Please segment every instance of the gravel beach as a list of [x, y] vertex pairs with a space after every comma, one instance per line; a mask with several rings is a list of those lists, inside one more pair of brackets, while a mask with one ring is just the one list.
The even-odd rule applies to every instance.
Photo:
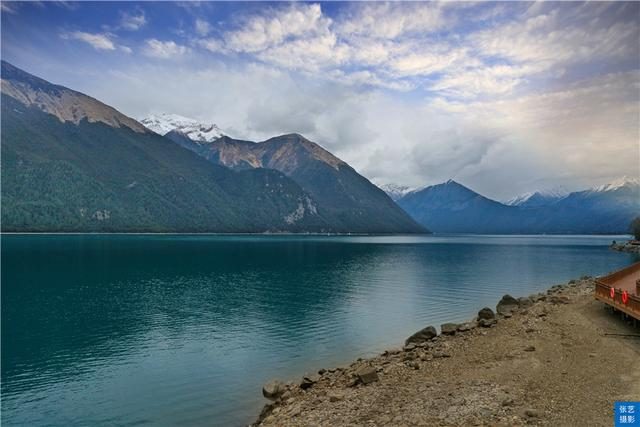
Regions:
[[433, 337], [434, 330], [428, 327], [409, 338], [403, 348], [391, 349], [372, 359], [360, 359], [347, 366], [319, 370], [295, 382], [283, 383], [276, 381], [264, 386], [263, 394], [272, 400], [263, 410], [255, 426], [444, 426], [495, 425], [502, 426], [535, 425], [563, 426], [576, 425], [610, 426], [613, 422], [613, 401], [618, 400], [640, 400], [640, 331], [593, 299], [594, 279], [586, 277], [550, 289], [545, 293], [522, 298], [503, 297], [497, 306], [483, 309], [467, 323], [441, 325], [442, 334]]

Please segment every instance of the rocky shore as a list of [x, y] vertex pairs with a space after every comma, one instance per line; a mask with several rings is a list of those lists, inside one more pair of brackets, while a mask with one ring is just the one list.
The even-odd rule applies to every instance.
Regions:
[[442, 325], [440, 335], [434, 326], [428, 326], [407, 338], [404, 347], [390, 350], [370, 359], [360, 359], [347, 366], [324, 369], [304, 376], [300, 381], [285, 383], [274, 381], [264, 386], [263, 395], [273, 401], [264, 407], [254, 426], [432, 426], [491, 425], [496, 426], [539, 425], [612, 425], [614, 400], [640, 400], [640, 332], [614, 315], [593, 298], [594, 280], [588, 276], [549, 289], [546, 293], [517, 298], [505, 295], [494, 308], [484, 307], [470, 321], [459, 324], [449, 323]]
[[640, 241], [629, 241], [619, 242], [613, 241], [610, 247], [613, 250], [623, 252], [627, 252], [631, 253], [640, 254]]

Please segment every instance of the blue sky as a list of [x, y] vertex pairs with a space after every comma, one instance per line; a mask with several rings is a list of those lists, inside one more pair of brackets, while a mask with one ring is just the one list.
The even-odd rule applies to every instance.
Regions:
[[302, 3], [40, 2], [26, 3], [2, 2], [2, 58], [45, 79], [85, 92], [138, 119], [156, 112], [171, 112], [218, 124], [229, 136], [259, 139], [286, 132], [299, 132], [327, 147], [373, 181], [420, 186], [454, 178], [490, 196], [503, 199], [520, 192], [559, 186], [575, 189], [605, 182], [623, 174], [639, 176], [640, 3], [461, 3]]

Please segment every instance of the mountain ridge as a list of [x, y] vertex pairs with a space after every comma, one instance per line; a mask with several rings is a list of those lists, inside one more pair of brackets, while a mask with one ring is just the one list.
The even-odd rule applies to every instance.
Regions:
[[368, 221], [381, 228], [388, 228], [394, 230], [410, 230], [414, 232], [426, 232], [423, 226], [417, 223], [381, 190], [347, 164], [316, 143], [297, 133], [291, 133], [277, 136], [258, 142], [234, 139], [228, 136], [223, 136], [207, 144], [200, 144], [177, 132], [173, 131], [166, 134], [168, 138], [180, 145], [193, 151], [213, 163], [237, 170], [264, 168], [278, 170], [295, 181], [317, 201], [331, 216], [344, 224], [357, 224], [364, 221]]
[[131, 118], [87, 95], [62, 86], [50, 83], [45, 80], [27, 73], [2, 59], [1, 64], [2, 73], [1, 84], [1, 91], [26, 106], [36, 106], [42, 110], [57, 117], [62, 123], [68, 121], [78, 125], [82, 119], [86, 119], [90, 122], [102, 122], [115, 127], [125, 126], [138, 133], [144, 133], [148, 132], [147, 128]]
[[557, 234], [606, 234], [627, 233], [630, 221], [640, 213], [640, 180], [626, 178], [586, 190], [578, 191], [543, 202], [530, 197], [516, 205], [509, 205], [487, 198], [452, 180], [410, 193], [398, 200], [398, 204], [416, 220], [435, 232], [463, 233], [534, 234], [546, 233]]
[[396, 206], [400, 215], [394, 217], [377, 206], [369, 217], [365, 203], [355, 203], [362, 214], [354, 216], [348, 211], [338, 211], [326, 206], [286, 174], [273, 168], [231, 168], [210, 162], [193, 152], [193, 141], [185, 142], [189, 149], [148, 129], [141, 124], [94, 98], [36, 77], [2, 61], [2, 163], [1, 174], [3, 186], [1, 213], [2, 231], [93, 232], [198, 232], [249, 233], [281, 232], [350, 233], [413, 233], [426, 231]]

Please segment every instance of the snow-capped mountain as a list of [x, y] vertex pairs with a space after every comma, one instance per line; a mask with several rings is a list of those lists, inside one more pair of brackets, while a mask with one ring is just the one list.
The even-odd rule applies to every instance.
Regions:
[[391, 184], [381, 184], [377, 186], [384, 191], [392, 200], [396, 201], [400, 199], [406, 195], [416, 190], [416, 188], [407, 186], [390, 183]]
[[530, 192], [517, 196], [505, 202], [505, 205], [527, 207], [536, 207], [545, 206], [555, 202], [564, 198], [570, 193], [567, 190], [561, 187], [556, 188]]
[[196, 120], [175, 114], [162, 113], [160, 114], [153, 114], [140, 120], [143, 125], [149, 129], [161, 135], [165, 135], [173, 130], [186, 136], [193, 141], [197, 143], [211, 143], [224, 135], [218, 125], [202, 123]]
[[611, 182], [594, 188], [589, 191], [596, 192], [607, 192], [614, 191], [625, 188], [632, 188], [640, 186], [640, 178], [636, 178], [624, 176]]
[[398, 201], [399, 205], [417, 221], [434, 232], [496, 234], [536, 234], [540, 233], [575, 234], [622, 234], [628, 232], [629, 224], [640, 212], [640, 179], [624, 177], [610, 183], [587, 190], [566, 194], [560, 189], [523, 196], [518, 200], [511, 201], [511, 206], [491, 200], [478, 194], [458, 183], [451, 181], [409, 193]]

